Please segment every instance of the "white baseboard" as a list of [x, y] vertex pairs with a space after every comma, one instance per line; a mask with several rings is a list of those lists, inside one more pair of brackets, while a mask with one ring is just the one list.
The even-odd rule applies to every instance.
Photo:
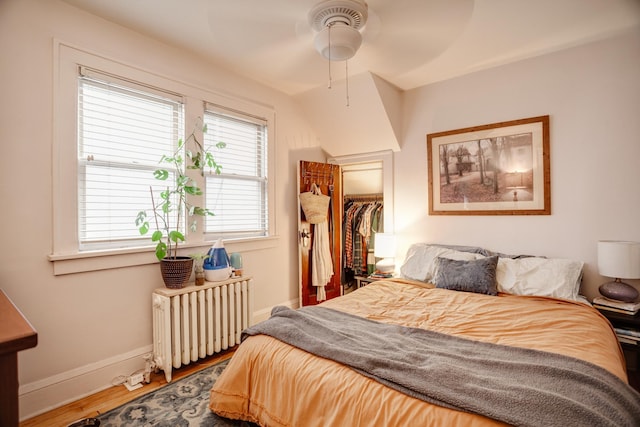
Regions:
[[153, 351], [152, 344], [132, 351], [93, 363], [40, 380], [20, 386], [19, 391], [19, 408], [21, 421], [30, 418], [111, 387], [114, 379], [122, 375], [127, 376], [145, 366], [144, 355]]
[[[273, 307], [269, 307], [258, 311], [254, 311], [253, 316], [253, 324], [254, 324], [267, 319], [270, 317]], [[294, 309], [298, 308], [299, 304], [299, 299], [295, 299], [277, 305], [285, 306]]]

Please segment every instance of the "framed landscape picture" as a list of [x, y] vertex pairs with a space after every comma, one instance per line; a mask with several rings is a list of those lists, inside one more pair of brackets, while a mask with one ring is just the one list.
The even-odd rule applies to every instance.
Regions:
[[428, 176], [429, 180], [429, 215], [550, 215], [550, 204], [549, 125], [549, 115], [430, 134], [427, 135]]

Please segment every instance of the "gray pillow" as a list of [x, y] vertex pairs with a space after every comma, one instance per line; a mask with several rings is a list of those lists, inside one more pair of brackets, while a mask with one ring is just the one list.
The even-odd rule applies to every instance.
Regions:
[[435, 279], [435, 284], [437, 288], [441, 288], [459, 291], [471, 292], [497, 296], [496, 275], [496, 269], [498, 261], [498, 256], [493, 256], [470, 261], [449, 259], [440, 257], [437, 258], [437, 271]]

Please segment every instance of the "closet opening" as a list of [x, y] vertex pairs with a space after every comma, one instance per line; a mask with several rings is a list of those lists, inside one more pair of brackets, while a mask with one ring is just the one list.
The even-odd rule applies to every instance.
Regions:
[[343, 188], [343, 239], [341, 259], [342, 273], [341, 281], [343, 293], [351, 292], [361, 285], [368, 283], [367, 279], [375, 270], [376, 259], [374, 255], [376, 233], [393, 233], [393, 174], [392, 151], [386, 151], [357, 155], [345, 156], [329, 159], [329, 163], [335, 163], [341, 166]]
[[362, 283], [362, 279], [374, 273], [376, 260], [374, 254], [375, 234], [384, 232], [384, 209], [383, 176], [382, 161], [342, 165], [343, 199], [343, 205], [342, 228], [343, 232], [342, 267], [342, 280], [343, 294], [354, 290]]

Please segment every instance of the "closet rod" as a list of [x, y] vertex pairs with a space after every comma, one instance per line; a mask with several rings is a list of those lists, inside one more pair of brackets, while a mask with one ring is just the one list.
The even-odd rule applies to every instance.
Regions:
[[383, 170], [379, 167], [374, 168], [358, 169], [344, 170], [343, 168], [342, 172], [343, 174], [346, 173], [361, 172], [370, 171], [381, 171]]

